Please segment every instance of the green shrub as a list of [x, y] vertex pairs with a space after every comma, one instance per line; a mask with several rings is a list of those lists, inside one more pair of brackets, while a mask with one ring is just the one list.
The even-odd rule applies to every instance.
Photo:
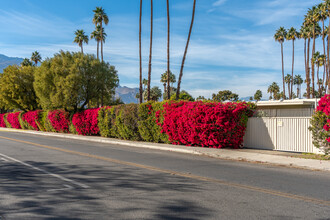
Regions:
[[52, 132], [56, 132], [56, 131], [52, 126], [50, 120], [48, 119], [48, 115], [49, 111], [41, 111], [39, 114], [39, 121], [38, 126], [40, 131]]
[[159, 143], [161, 142], [165, 143], [169, 143], [167, 134], [163, 133], [161, 133], [162, 128], [157, 124], [156, 112], [158, 112], [160, 117], [159, 116], [159, 121], [161, 124], [164, 119], [163, 116], [163, 105], [167, 102], [165, 101], [161, 102], [149, 102], [140, 104], [139, 108], [139, 112], [138, 112], [140, 120], [139, 121], [139, 132], [141, 136], [141, 137], [144, 141], [151, 142]]
[[312, 133], [313, 138], [313, 142], [314, 146], [322, 150], [327, 154], [330, 153], [325, 149], [330, 149], [330, 144], [327, 140], [328, 137], [330, 137], [330, 129], [328, 132], [325, 128], [324, 130], [324, 127], [327, 123], [327, 121], [329, 118], [324, 112], [320, 111], [316, 111], [312, 117], [310, 121], [310, 125], [309, 129]]
[[112, 122], [115, 118], [113, 114], [113, 107], [103, 107], [99, 110], [98, 115], [98, 126], [100, 131], [100, 135], [103, 137], [113, 137], [111, 134], [111, 132]]
[[114, 108], [114, 112], [116, 116], [115, 123], [112, 127], [112, 133], [113, 133], [118, 137], [127, 140], [131, 140], [136, 141], [141, 140], [141, 137], [139, 133], [138, 124], [139, 120], [138, 109], [138, 104], [126, 104], [128, 105], [123, 105]]
[[30, 125], [29, 124], [29, 123], [23, 120], [22, 117], [26, 112], [20, 112], [19, 117], [18, 115], [19, 122], [21, 126], [22, 129], [29, 130], [34, 130], [34, 128]]
[[3, 117], [5, 123], [7, 128], [12, 128], [11, 124], [8, 122], [7, 117], [9, 113], [6, 113]]

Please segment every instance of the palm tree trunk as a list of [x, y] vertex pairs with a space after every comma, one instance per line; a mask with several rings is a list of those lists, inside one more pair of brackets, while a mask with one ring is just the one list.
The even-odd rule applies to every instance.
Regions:
[[167, 0], [167, 21], [168, 25], [167, 30], [167, 98], [169, 101], [170, 97], [170, 21], [169, 4], [169, 0]]
[[151, 70], [152, 54], [152, 48], [153, 32], [153, 0], [151, 0], [151, 9], [150, 26], [151, 26], [150, 33], [150, 44], [149, 59], [148, 74], [148, 78], [147, 95], [147, 100], [150, 101], [150, 91], [151, 75]]
[[[312, 76], [312, 98], [315, 98], [315, 79], [314, 81], [315, 77], [315, 67], [313, 63], [312, 64], [312, 74], [311, 72]], [[315, 23], [313, 26], [313, 41], [312, 56], [313, 56], [315, 52], [315, 39], [316, 41], [315, 36]]]
[[330, 37], [330, 20], [329, 18], [328, 38], [327, 53], [327, 67], [328, 65], [327, 71], [328, 69], [327, 74], [327, 78], [328, 94], [330, 94], [330, 82], [329, 78], [330, 72], [330, 60], [329, 53]]
[[139, 103], [141, 104], [143, 102], [142, 93], [143, 95], [142, 82], [142, 53], [141, 44], [142, 46], [141, 40], [142, 24], [142, 0], [140, 0], [140, 8], [139, 25], [139, 63], [140, 67], [139, 69], [140, 73], [139, 78], [140, 82], [139, 87]]
[[307, 51], [307, 64], [306, 79], [306, 89], [307, 91], [306, 92], [308, 100], [310, 97], [310, 70], [309, 63], [310, 47], [310, 38], [308, 38]]
[[282, 73], [283, 87], [283, 98], [284, 100], [286, 96], [285, 95], [285, 86], [284, 71], [284, 67], [283, 52], [283, 42], [281, 42], [281, 51], [282, 65]]
[[289, 96], [291, 100], [293, 98], [292, 93], [293, 95], [293, 89], [292, 91], [293, 87], [293, 80], [294, 66], [294, 39], [292, 40], [292, 44], [293, 48], [292, 46], [293, 51], [292, 58], [292, 76], [291, 74], [292, 78], [290, 84], [291, 82], [291, 88]]
[[81, 44], [81, 52], [83, 55], [83, 46]]
[[[326, 55], [325, 39], [324, 30], [325, 29], [324, 25], [324, 21], [322, 18], [322, 35], [323, 47], [323, 51], [324, 53], [322, 54]], [[324, 61], [324, 70], [323, 74], [322, 87], [324, 84], [325, 76], [325, 72], [327, 72], [327, 65], [325, 59]]]
[[321, 94], [320, 91], [321, 89], [319, 79], [319, 65], [317, 65], [317, 81], [319, 94]]
[[176, 97], [177, 101], [179, 99], [180, 89], [181, 82], [182, 78], [184, 65], [188, 48], [190, 40], [193, 25], [195, 13], [196, 0], [194, 0], [193, 5], [192, 17], [190, 27], [187, 41], [185, 49], [181, 66], [180, 73], [178, 81]]
[[98, 39], [97, 44], [97, 58], [99, 61], [99, 43], [100, 43]]
[[101, 21], [100, 26], [100, 30], [101, 34], [100, 32], [101, 36], [101, 60], [103, 63], [103, 32], [102, 25], [103, 21]]

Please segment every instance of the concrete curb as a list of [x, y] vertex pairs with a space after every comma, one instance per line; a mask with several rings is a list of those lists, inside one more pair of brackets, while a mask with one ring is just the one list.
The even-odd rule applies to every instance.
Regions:
[[208, 148], [190, 147], [178, 145], [162, 144], [157, 143], [141, 142], [121, 140], [110, 138], [99, 137], [91, 136], [84, 136], [69, 134], [56, 133], [25, 130], [6, 128], [0, 128], [0, 131], [6, 131], [23, 133], [55, 137], [73, 139], [83, 141], [87, 141], [125, 146], [167, 151], [190, 154], [197, 155], [202, 155], [214, 158], [230, 160], [234, 160], [258, 163], [263, 163], [272, 165], [276, 165], [290, 167], [307, 169], [311, 170], [330, 171], [330, 161], [309, 159], [297, 158], [291, 156], [271, 154], [272, 150], [268, 153], [264, 153], [252, 152], [253, 150], [246, 149], [242, 150], [228, 149], [216, 149]]

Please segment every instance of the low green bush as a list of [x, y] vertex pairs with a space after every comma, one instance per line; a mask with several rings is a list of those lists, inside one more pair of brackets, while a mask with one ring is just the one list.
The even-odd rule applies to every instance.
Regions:
[[9, 113], [6, 113], [3, 117], [3, 119], [6, 125], [6, 128], [12, 128], [11, 124], [8, 122], [7, 117]]
[[169, 143], [167, 134], [165, 133], [161, 133], [162, 127], [157, 124], [157, 119], [156, 114], [158, 111], [159, 117], [159, 122], [162, 123], [164, 119], [163, 114], [163, 105], [167, 102], [165, 101], [161, 102], [149, 102], [140, 104], [138, 113], [140, 119], [138, 124], [139, 124], [138, 128], [142, 139], [145, 141], [149, 142], [162, 143]]
[[116, 106], [115, 109], [115, 113], [116, 117], [115, 122], [116, 131], [118, 131], [119, 138], [121, 138], [127, 140], [131, 140], [136, 141], [141, 140], [141, 138], [138, 127], [139, 123], [138, 106], [138, 104], [135, 104], [131, 103], [133, 104], [122, 105], [116, 109]]

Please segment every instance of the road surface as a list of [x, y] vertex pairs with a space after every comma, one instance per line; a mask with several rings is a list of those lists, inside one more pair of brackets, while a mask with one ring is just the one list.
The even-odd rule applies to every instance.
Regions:
[[0, 131], [0, 220], [5, 219], [330, 219], [330, 172], [314, 171], [216, 159], [200, 156], [105, 144], [11, 132]]

